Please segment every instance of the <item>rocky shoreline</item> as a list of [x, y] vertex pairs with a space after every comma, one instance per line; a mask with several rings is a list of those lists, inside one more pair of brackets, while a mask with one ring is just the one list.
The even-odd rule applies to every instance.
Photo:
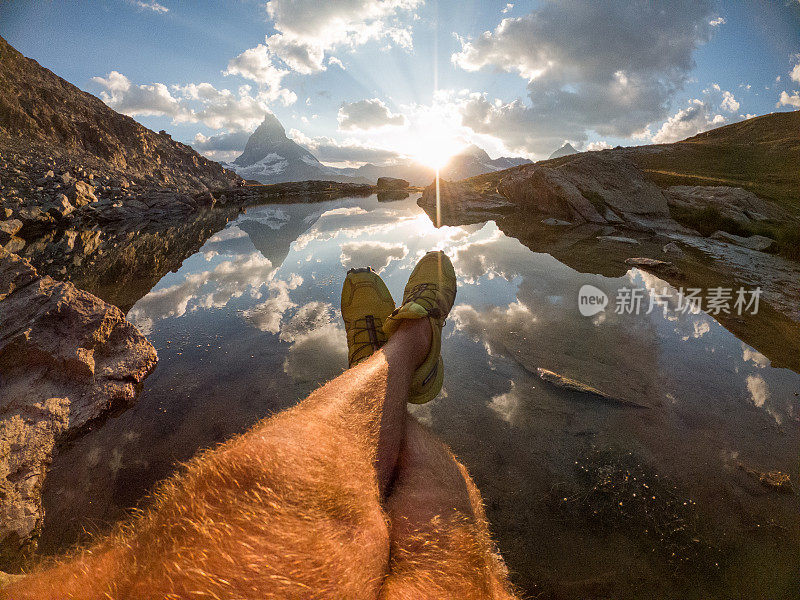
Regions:
[[0, 389], [0, 558], [5, 568], [13, 567], [34, 550], [43, 519], [41, 492], [47, 470], [58, 443], [80, 431], [115, 407], [126, 406], [135, 400], [141, 383], [156, 366], [157, 356], [154, 347], [125, 317], [121, 310], [72, 285], [39, 275], [30, 263], [4, 250], [0, 250], [0, 371], [3, 380]]

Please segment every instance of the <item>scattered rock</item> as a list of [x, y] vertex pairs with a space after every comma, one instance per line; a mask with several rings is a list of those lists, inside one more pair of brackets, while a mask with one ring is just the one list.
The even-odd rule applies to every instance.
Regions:
[[683, 274], [672, 262], [644, 257], [635, 257], [625, 259], [625, 264], [636, 267], [660, 276], [675, 277], [681, 277]]
[[541, 368], [537, 368], [537, 375], [544, 381], [559, 388], [590, 395], [609, 403], [635, 407], [638, 408], [648, 408], [646, 405], [612, 396], [590, 386], [573, 379], [563, 376], [553, 371]]
[[95, 188], [86, 182], [81, 181], [77, 181], [67, 190], [67, 197], [72, 204], [77, 207], [80, 207], [90, 203], [97, 202], [97, 198], [95, 195]]
[[42, 485], [58, 439], [66, 433], [74, 434], [90, 421], [99, 417], [113, 406], [131, 404], [138, 392], [138, 386], [156, 365], [157, 355], [152, 345], [125, 317], [119, 309], [67, 283], [40, 276], [28, 261], [0, 249], [0, 363], [2, 378], [0, 385], [0, 560], [10, 565], [23, 554], [34, 550], [43, 519], [41, 500]]
[[550, 218], [542, 219], [541, 223], [545, 225], [554, 226], [572, 226], [571, 222], [554, 218]]
[[391, 190], [403, 190], [409, 188], [409, 182], [403, 179], [390, 177], [379, 177], [377, 180], [377, 189], [386, 191]]
[[26, 243], [24, 239], [15, 236], [11, 236], [8, 241], [4, 244], [0, 244], [5, 250], [11, 253], [18, 253], [25, 247]]
[[672, 254], [676, 256], [683, 256], [684, 254], [683, 250], [679, 247], [677, 243], [673, 242], [668, 242], [662, 249], [663, 252], [667, 254]]
[[69, 201], [66, 195], [62, 193], [57, 195], [53, 205], [48, 208], [48, 214], [49, 214], [58, 220], [65, 217], [74, 211], [74, 206]]
[[758, 251], [769, 251], [775, 246], [776, 242], [771, 238], [759, 235], [754, 235], [747, 237], [739, 236], [722, 231], [718, 231], [710, 236], [712, 239]]
[[20, 231], [23, 225], [22, 221], [18, 219], [9, 219], [11, 220], [0, 221], [0, 246], [8, 242], [10, 238]]
[[640, 242], [637, 240], [629, 237], [610, 235], [605, 235], [601, 236], [597, 236], [597, 240], [605, 242], [612, 242], [629, 244], [634, 245], [640, 245]]

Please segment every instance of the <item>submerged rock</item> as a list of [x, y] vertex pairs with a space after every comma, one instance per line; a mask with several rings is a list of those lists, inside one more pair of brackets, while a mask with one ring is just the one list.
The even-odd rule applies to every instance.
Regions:
[[131, 403], [137, 395], [139, 385], [157, 364], [156, 351], [147, 339], [127, 320], [119, 309], [70, 284], [41, 275], [25, 260], [4, 250], [0, 250], [0, 392], [0, 566], [13, 565], [22, 555], [33, 550], [42, 524], [41, 490], [57, 441], [67, 433], [74, 434], [113, 407]]
[[640, 242], [637, 240], [629, 237], [612, 235], [604, 235], [600, 236], [597, 236], [597, 240], [603, 242], [610, 242], [623, 243], [633, 245], [640, 245]]
[[537, 375], [544, 381], [562, 389], [597, 397], [605, 402], [640, 408], [649, 408], [645, 405], [632, 401], [612, 396], [591, 386], [543, 368], [537, 368]]
[[677, 256], [683, 256], [684, 252], [676, 242], [670, 242], [663, 246], [662, 251], [667, 254], [671, 254]]
[[635, 257], [624, 260], [626, 265], [633, 266], [660, 276], [675, 277], [681, 277], [682, 273], [672, 262], [644, 257]]

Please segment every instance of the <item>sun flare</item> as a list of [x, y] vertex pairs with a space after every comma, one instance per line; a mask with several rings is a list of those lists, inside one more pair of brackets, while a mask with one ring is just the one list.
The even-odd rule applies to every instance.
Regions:
[[452, 156], [456, 154], [462, 149], [464, 145], [451, 137], [445, 136], [422, 136], [413, 152], [413, 156], [416, 160], [425, 165], [438, 170], [446, 165]]

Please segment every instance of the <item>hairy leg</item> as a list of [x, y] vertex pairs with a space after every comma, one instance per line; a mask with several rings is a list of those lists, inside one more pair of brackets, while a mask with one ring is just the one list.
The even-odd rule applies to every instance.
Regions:
[[378, 353], [315, 391], [303, 402], [254, 426], [249, 432], [191, 460], [184, 473], [169, 479], [157, 493], [153, 507], [107, 539], [46, 571], [39, 572], [0, 590], [0, 597], [18, 600], [26, 598], [260, 598], [376, 598], [388, 570], [389, 532], [379, 498], [391, 481], [404, 432], [408, 391], [413, 372], [424, 358], [430, 343], [430, 327], [425, 319], [405, 324]]
[[409, 415], [398, 461], [395, 483], [386, 505], [391, 524], [391, 552], [390, 573], [381, 591], [383, 600], [457, 598], [463, 599], [486, 598], [512, 600], [514, 596], [509, 583], [505, 566], [490, 537], [480, 493], [465, 469], [442, 442]]

